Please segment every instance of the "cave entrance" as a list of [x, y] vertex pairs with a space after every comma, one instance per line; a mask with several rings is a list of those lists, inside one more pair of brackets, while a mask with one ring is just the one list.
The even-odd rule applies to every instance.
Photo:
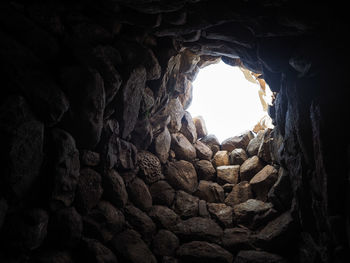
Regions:
[[200, 70], [197, 77], [193, 83], [193, 98], [190, 107], [187, 109], [193, 117], [202, 116], [205, 122], [209, 134], [214, 134], [220, 142], [228, 138], [239, 134], [247, 130], [251, 130], [257, 132], [259, 128], [259, 124], [264, 128], [273, 128], [270, 117], [267, 112], [267, 105], [272, 103], [272, 93], [270, 89], [263, 79], [259, 79], [258, 75], [242, 67], [234, 66], [229, 66], [220, 59], [218, 63], [207, 66]]

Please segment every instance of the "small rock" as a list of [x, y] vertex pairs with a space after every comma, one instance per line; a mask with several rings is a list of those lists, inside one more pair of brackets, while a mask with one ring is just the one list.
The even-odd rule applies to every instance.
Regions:
[[186, 218], [193, 217], [198, 215], [198, 206], [199, 198], [191, 195], [181, 190], [180, 190], [176, 192], [176, 197], [174, 205], [174, 211], [182, 217], [180, 218]]
[[240, 224], [247, 225], [251, 225], [253, 220], [256, 215], [262, 214], [271, 209], [273, 204], [269, 203], [265, 203], [261, 201], [254, 199], [250, 199], [245, 202], [234, 206], [233, 209], [234, 209], [234, 213], [235, 221]]
[[171, 232], [167, 230], [162, 229], [158, 231], [158, 232], [155, 236], [152, 243], [153, 250], [154, 254], [161, 256], [171, 256], [175, 254], [175, 250], [179, 247], [179, 240], [176, 235]]
[[233, 219], [233, 211], [232, 207], [221, 203], [208, 203], [208, 208], [209, 212], [219, 223], [221, 225], [226, 228], [227, 227], [232, 227]]
[[211, 134], [201, 138], [201, 140], [200, 141], [204, 143], [210, 147], [214, 156], [220, 149], [220, 143], [216, 136]]
[[78, 211], [84, 214], [88, 213], [91, 209], [97, 205], [102, 195], [103, 191], [101, 184], [101, 176], [97, 172], [90, 168], [85, 168], [80, 171], [80, 175], [77, 186], [75, 197], [75, 201]]
[[140, 173], [144, 181], [149, 184], [153, 183], [161, 179], [162, 179], [162, 175], [161, 166], [160, 160], [153, 154], [147, 151], [139, 151], [137, 154], [137, 162], [140, 169]]
[[197, 217], [193, 217], [191, 218], [180, 222], [173, 227], [173, 232], [181, 238], [179, 239], [188, 240], [203, 240], [211, 242], [219, 242], [223, 234], [221, 227], [211, 219], [207, 218]]
[[173, 203], [175, 196], [175, 190], [165, 181], [162, 180], [155, 183], [150, 186], [150, 192], [152, 197], [153, 203], [153, 204], [158, 205], [164, 205], [170, 207]]
[[213, 154], [210, 148], [205, 144], [200, 141], [198, 141], [194, 144], [195, 150], [196, 148], [197, 157], [200, 159], [207, 160], [211, 160]]
[[150, 241], [155, 233], [156, 231], [156, 225], [148, 215], [136, 207], [132, 205], [127, 205], [124, 210], [125, 212], [126, 220], [132, 225], [134, 229], [140, 233], [142, 237], [145, 241]]
[[232, 207], [236, 205], [244, 202], [248, 200], [249, 199], [253, 198], [253, 195], [250, 184], [246, 181], [243, 181], [233, 186], [232, 190], [226, 198], [224, 202], [225, 202], [225, 204], [232, 206]]
[[248, 250], [244, 250], [246, 251], [240, 251], [236, 257], [234, 263], [268, 263], [285, 263], [288, 262], [281, 257], [277, 255], [262, 251]]
[[267, 195], [273, 185], [276, 181], [278, 177], [278, 172], [274, 167], [270, 165], [267, 165], [251, 179], [250, 184], [253, 192], [258, 200], [265, 201], [268, 199]]
[[202, 217], [209, 218], [210, 216], [209, 212], [207, 208], [207, 204], [205, 200], [199, 200], [198, 205], [198, 215]]
[[197, 188], [198, 183], [197, 180], [197, 175], [195, 169], [191, 163], [184, 160], [179, 160], [181, 161], [172, 162], [168, 163], [165, 168], [165, 176], [170, 185], [172, 185], [175, 189], [179, 190], [183, 190], [189, 193], [193, 193]]
[[161, 163], [165, 163], [169, 156], [169, 152], [171, 144], [171, 136], [169, 131], [167, 127], [165, 127], [163, 131], [158, 134], [154, 139], [153, 143], [153, 147], [156, 154], [161, 162]]
[[207, 160], [200, 160], [196, 162], [195, 163], [194, 165], [198, 175], [198, 179], [201, 180], [205, 180], [210, 181], [214, 180], [216, 171], [211, 162]]
[[125, 221], [124, 214], [120, 210], [116, 209], [113, 205], [106, 201], [100, 201], [96, 208], [93, 209], [89, 214], [89, 215], [84, 217], [84, 236], [90, 237], [96, 239], [101, 240], [102, 243], [105, 243], [112, 239], [115, 234], [123, 230], [125, 226]]
[[264, 166], [263, 164], [257, 156], [255, 156], [248, 158], [240, 167], [240, 177], [241, 181], [250, 181]]
[[228, 228], [224, 230], [224, 232], [222, 240], [222, 245], [231, 252], [236, 253], [240, 250], [250, 249], [254, 249], [253, 243], [254, 239], [252, 235], [251, 231], [245, 228], [236, 227], [234, 228]]
[[229, 156], [227, 151], [218, 151], [214, 156], [213, 160], [212, 162], [215, 167], [221, 166], [225, 166], [230, 165]]
[[250, 156], [258, 155], [258, 151], [261, 144], [263, 140], [264, 134], [264, 130], [262, 130], [258, 132], [256, 137], [253, 138], [249, 143], [247, 147], [247, 152], [249, 155]]
[[230, 152], [238, 148], [246, 149], [248, 144], [249, 144], [250, 140], [254, 138], [254, 136], [252, 132], [251, 131], [247, 131], [237, 136], [232, 137], [225, 140], [221, 143], [221, 149]]
[[214, 203], [223, 202], [224, 198], [224, 191], [222, 187], [218, 184], [213, 182], [202, 180], [199, 183], [198, 187], [194, 195], [198, 196], [199, 198], [211, 203]]
[[234, 149], [229, 155], [230, 163], [232, 165], [240, 165], [244, 163], [248, 158], [248, 157], [244, 149], [240, 148], [236, 148], [238, 149]]
[[196, 128], [197, 134], [197, 138], [199, 139], [204, 137], [208, 134], [204, 120], [202, 116], [196, 116], [198, 117], [194, 117], [193, 120]]
[[82, 165], [89, 166], [96, 166], [99, 164], [100, 160], [100, 155], [99, 153], [88, 150], [84, 150], [80, 152], [80, 161]]
[[144, 211], [148, 211], [151, 209], [152, 205], [152, 197], [147, 186], [142, 179], [141, 179], [137, 177], [128, 185], [127, 189], [129, 196], [130, 200], [138, 207], [142, 210]]
[[217, 263], [232, 263], [233, 259], [233, 255], [218, 245], [202, 241], [192, 241], [192, 242], [181, 245], [176, 254], [180, 258], [181, 262], [188, 263], [196, 262]]
[[182, 126], [180, 131], [191, 143], [195, 143], [197, 139], [197, 135], [196, 128], [193, 121], [192, 117], [190, 113], [186, 111], [182, 119]]
[[183, 134], [179, 133], [176, 133], [171, 135], [171, 149], [173, 149], [175, 153], [178, 160], [184, 160], [191, 161], [196, 158], [196, 150]]
[[159, 227], [164, 228], [170, 230], [180, 221], [180, 217], [172, 210], [167, 207], [163, 206], [156, 205], [152, 207], [152, 208], [149, 212], [149, 216], [156, 222]]
[[238, 165], [230, 165], [226, 166], [219, 166], [215, 169], [217, 169], [217, 177], [218, 183], [223, 184], [228, 183], [233, 184], [237, 184], [239, 181], [239, 174], [240, 166]]
[[112, 169], [105, 173], [105, 174], [102, 178], [102, 183], [104, 191], [104, 197], [117, 207], [124, 207], [127, 202], [128, 198], [128, 193], [127, 193], [123, 178], [113, 169]]
[[133, 230], [125, 230], [125, 231], [117, 235], [112, 239], [110, 244], [113, 250], [114, 250], [129, 262], [134, 263], [156, 263], [157, 261], [153, 254], [137, 232]]

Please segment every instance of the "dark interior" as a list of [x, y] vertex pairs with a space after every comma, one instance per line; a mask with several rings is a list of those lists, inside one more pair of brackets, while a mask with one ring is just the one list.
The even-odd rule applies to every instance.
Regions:
[[[109, 262], [236, 262], [350, 262], [349, 252], [350, 232], [349, 166], [350, 150], [347, 134], [349, 119], [348, 43], [347, 8], [337, 1], [322, 3], [282, 0], [242, 0], [234, 1], [212, 0], [112, 0], [59, 1], [5, 0], [0, 2], [0, 72], [1, 82], [0, 115], [0, 262]], [[248, 143], [232, 147], [210, 143], [210, 136], [195, 128], [191, 117], [185, 111], [191, 102], [192, 82], [200, 69], [220, 59], [231, 66], [241, 66], [262, 76], [275, 94], [274, 104], [268, 111], [276, 128], [265, 133], [262, 144], [269, 157], [258, 154], [263, 163], [279, 170], [277, 181], [267, 195], [260, 198], [254, 190], [253, 198], [274, 206], [264, 214], [254, 215], [254, 219], [238, 219], [237, 207], [199, 193], [202, 179], [220, 189], [226, 198], [234, 185], [223, 185], [218, 178], [207, 180], [199, 173], [198, 160], [205, 159], [215, 164], [215, 151], [231, 151], [235, 148], [246, 148]], [[214, 208], [220, 210], [226, 208], [233, 217], [228, 225], [216, 218]], [[197, 176], [194, 184], [172, 177], [173, 173]], [[196, 149], [192, 157], [181, 144], [182, 136]], [[278, 206], [276, 198], [286, 200], [286, 204]], [[208, 158], [202, 147], [211, 151]], [[196, 202], [196, 212], [190, 209]]]

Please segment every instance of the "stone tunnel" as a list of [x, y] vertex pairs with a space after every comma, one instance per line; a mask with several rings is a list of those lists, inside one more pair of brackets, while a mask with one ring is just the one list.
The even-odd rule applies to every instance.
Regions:
[[[76, 1], [42, 0], [5, 0], [0, 2], [0, 74], [1, 78], [0, 121], [0, 262], [58, 263], [82, 262], [101, 263], [164, 263], [199, 262], [252, 263], [269, 262], [336, 263], [349, 262], [350, 221], [349, 170], [350, 147], [348, 139], [341, 143], [334, 139], [347, 134], [349, 114], [347, 19], [346, 8], [336, 2], [318, 3], [283, 0], [240, 0], [236, 1], [210, 0], [80, 0]], [[276, 97], [267, 110], [275, 128], [235, 134], [220, 144], [214, 134], [207, 134], [203, 120], [193, 117], [186, 111], [192, 101], [192, 83], [200, 69], [220, 60], [231, 66], [240, 66], [268, 84]]]

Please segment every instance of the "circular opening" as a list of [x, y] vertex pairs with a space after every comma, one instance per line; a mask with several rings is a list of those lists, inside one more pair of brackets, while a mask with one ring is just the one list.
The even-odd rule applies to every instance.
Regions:
[[213, 134], [218, 138], [220, 142], [228, 138], [239, 134], [247, 130], [254, 130], [255, 125], [259, 124], [259, 121], [263, 121], [267, 127], [272, 128], [271, 120], [267, 113], [267, 108], [264, 109], [263, 103], [272, 104], [272, 93], [266, 83], [264, 93], [256, 75], [245, 69], [238, 67], [232, 67], [221, 61], [217, 64], [208, 66], [200, 70], [197, 77], [193, 83], [193, 96], [192, 103], [188, 109], [193, 117], [200, 115], [204, 118], [206, 125], [209, 134]]

